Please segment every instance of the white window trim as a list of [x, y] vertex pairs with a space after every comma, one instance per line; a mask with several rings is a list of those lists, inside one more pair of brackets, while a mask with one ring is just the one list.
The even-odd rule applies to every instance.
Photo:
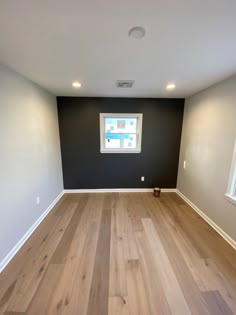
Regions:
[[235, 140], [234, 153], [233, 151], [233, 156], [230, 173], [228, 185], [227, 190], [227, 194], [226, 192], [225, 196], [227, 199], [229, 201], [234, 204], [236, 204], [236, 196], [234, 194], [234, 187], [236, 179], [236, 142]]
[[[141, 151], [142, 137], [142, 126], [143, 114], [141, 113], [100, 113], [100, 152], [103, 153], [140, 153]], [[133, 149], [115, 149], [105, 148], [105, 128], [104, 130], [105, 125], [104, 122], [106, 117], [110, 118], [114, 117], [115, 118], [119, 117], [120, 118], [138, 118], [138, 125], [139, 123], [137, 130], [138, 130], [137, 137], [138, 135], [137, 142], [137, 148]]]
[[230, 202], [236, 205], [236, 197], [234, 197], [228, 194], [225, 194], [226, 199]]

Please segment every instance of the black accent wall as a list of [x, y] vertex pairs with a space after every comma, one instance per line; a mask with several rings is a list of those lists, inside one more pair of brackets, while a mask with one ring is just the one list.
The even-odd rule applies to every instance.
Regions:
[[[73, 97], [57, 97], [63, 170], [64, 184], [65, 189], [122, 188], [151, 188], [155, 186], [163, 188], [176, 188], [177, 174], [184, 105], [184, 99], [149, 99], [127, 98], [95, 98]], [[100, 136], [99, 113], [143, 113], [142, 148], [142, 152], [138, 154], [133, 153], [127, 154], [100, 154]], [[141, 182], [140, 177], [145, 175], [145, 181]]]

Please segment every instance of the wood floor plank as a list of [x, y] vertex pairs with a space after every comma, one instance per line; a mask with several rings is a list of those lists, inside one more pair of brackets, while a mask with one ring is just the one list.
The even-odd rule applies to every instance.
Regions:
[[115, 202], [112, 208], [111, 217], [111, 234], [110, 253], [110, 257], [109, 280], [109, 295], [110, 297], [114, 296], [123, 297], [127, 296], [126, 271], [125, 267], [126, 263], [124, 253], [124, 237], [123, 230], [122, 221], [120, 217], [122, 213], [121, 205], [119, 201], [115, 195]]
[[221, 295], [218, 291], [208, 291], [202, 293], [207, 303], [210, 313], [210, 314], [219, 315], [233, 315], [232, 311], [231, 310], [226, 303]]
[[150, 313], [149, 305], [144, 281], [143, 276], [140, 265], [139, 260], [135, 260], [133, 259], [128, 261], [126, 265], [127, 273], [126, 271], [127, 279], [128, 300], [129, 308], [129, 314], [132, 315], [149, 315]]
[[[213, 274], [214, 280], [217, 284], [216, 289], [210, 291], [219, 291], [223, 298], [227, 303], [229, 307], [230, 308], [236, 312], [236, 302], [235, 295], [236, 297], [236, 292], [235, 288], [236, 282], [235, 278], [232, 276], [231, 280], [229, 282], [228, 277], [230, 273], [228, 275], [228, 268], [226, 269], [223, 268], [218, 266], [212, 258], [210, 258], [206, 260], [207, 267], [211, 272]], [[208, 274], [206, 274], [207, 279], [208, 278]]]
[[84, 194], [86, 195], [81, 195], [81, 197], [78, 203], [78, 205], [69, 224], [68, 225], [66, 230], [54, 254], [51, 263], [54, 264], [59, 264], [64, 263], [68, 254], [70, 247], [68, 244], [71, 244], [75, 233], [81, 218], [81, 216], [85, 208], [88, 201], [88, 194]]
[[70, 299], [72, 297], [75, 279], [77, 272], [80, 267], [80, 263], [82, 260], [82, 256], [84, 252], [84, 249], [88, 241], [91, 224], [93, 216], [93, 212], [96, 212], [99, 217], [99, 211], [97, 211], [97, 202], [99, 207], [100, 200], [102, 200], [103, 196], [92, 195], [89, 199], [88, 203], [84, 204], [84, 209], [83, 211], [73, 239], [65, 261], [63, 270], [59, 281], [49, 305], [48, 310], [48, 314], [52, 315], [57, 314], [62, 314], [67, 313], [68, 308]]
[[140, 257], [140, 261], [142, 272], [144, 276], [145, 286], [148, 298], [150, 312], [154, 315], [157, 311], [161, 314], [171, 314], [171, 313], [164, 291], [159, 277], [157, 268], [150, 248], [144, 232], [139, 231], [135, 233]]
[[[201, 291], [202, 290], [213, 290], [217, 288], [216, 280], [214, 276], [207, 266], [206, 259], [203, 259], [191, 241], [191, 240], [185, 232], [185, 224], [183, 214], [179, 211], [178, 206], [181, 206], [181, 200], [180, 205], [170, 201], [169, 205], [171, 205], [171, 210], [166, 214], [161, 214], [169, 227], [169, 231], [175, 241], [175, 242], [194, 278]], [[169, 196], [167, 196], [166, 200], [169, 200]]]
[[[219, 240], [218, 234], [215, 239], [215, 243], [219, 242], [217, 251], [212, 252], [211, 244], [212, 240], [211, 238], [215, 235], [215, 231], [204, 222], [201, 217], [196, 214], [190, 207], [185, 204], [180, 206], [178, 203], [171, 203], [174, 210], [171, 215], [175, 217], [175, 222], [179, 222], [178, 228], [172, 229], [172, 234], [200, 290], [204, 290], [219, 291], [228, 304], [232, 309], [236, 309], [236, 300], [231, 297], [236, 296], [236, 282], [232, 279], [235, 279], [236, 275], [234, 275], [232, 269], [224, 258], [224, 255], [220, 255], [220, 259], [215, 256], [224, 251], [224, 246], [225, 244], [228, 250], [228, 246], [225, 241]], [[199, 252], [200, 245], [205, 250], [201, 251], [210, 258], [204, 258], [201, 254], [200, 257], [195, 254], [197, 248]], [[192, 234], [187, 226], [186, 218], [191, 217], [192, 225]], [[225, 270], [227, 270], [226, 275], [230, 271], [232, 272], [230, 279], [225, 280]], [[233, 251], [231, 253], [231, 257], [235, 257], [232, 261], [236, 261], [236, 257]], [[218, 266], [214, 261], [222, 263]], [[194, 242], [192, 242], [192, 238], [196, 238]], [[198, 247], [195, 246], [198, 241]], [[200, 235], [198, 231], [202, 231]], [[191, 234], [191, 238], [188, 236]]]
[[[23, 271], [25, 267], [25, 262], [29, 260], [36, 255], [44, 243], [44, 241], [48, 236], [50, 232], [54, 227], [58, 220], [52, 215], [62, 206], [67, 206], [67, 203], [64, 203], [67, 198], [63, 196], [43, 221], [37, 229], [31, 236], [16, 255], [10, 262], [4, 270], [4, 272], [0, 273], [0, 314], [2, 314], [6, 308], [11, 295], [7, 294], [11, 290], [17, 279]], [[7, 295], [8, 299], [5, 299]]]
[[[201, 242], [199, 242], [199, 235], [195, 233], [195, 224], [199, 225], [199, 218], [194, 211], [190, 211], [190, 212], [191, 213], [187, 214], [190, 219], [191, 216], [191, 220], [192, 224], [190, 225], [182, 218], [186, 216], [186, 212], [184, 216], [183, 206], [179, 206], [176, 202], [173, 202], [171, 194], [167, 194], [165, 199], [160, 200], [161, 205], [162, 204], [163, 209], [168, 209], [168, 216], [170, 220], [170, 217], [176, 226], [176, 224], [180, 227], [185, 231], [186, 236], [190, 241], [192, 245], [192, 246], [196, 251], [197, 252], [199, 257], [204, 259], [208, 257], [208, 254]], [[193, 223], [194, 220], [194, 225]]]
[[95, 262], [92, 281], [91, 285], [89, 301], [87, 315], [94, 315], [99, 314], [108, 315], [108, 307], [109, 285], [109, 277], [110, 255], [111, 224], [111, 201], [109, 195], [107, 202], [104, 203], [104, 207], [102, 213], [101, 223], [99, 231], [98, 242], [96, 252]]
[[[194, 314], [209, 314], [206, 303], [201, 294], [200, 290], [197, 285], [187, 265], [176, 244], [175, 240], [170, 232], [171, 228], [166, 220], [164, 219], [166, 214], [165, 210], [166, 210], [160, 200], [154, 199], [149, 196], [144, 196], [144, 199], [149, 209], [151, 215], [156, 228], [159, 233], [161, 240], [166, 251], [167, 255], [175, 274], [183, 293], [187, 303], [193, 315]], [[158, 212], [155, 210], [158, 209]]]
[[236, 302], [231, 296], [234, 290], [228, 281], [224, 281], [224, 278], [222, 274], [223, 270], [218, 268], [214, 263], [211, 258], [201, 258], [193, 244], [185, 232], [185, 225], [180, 226], [178, 223], [180, 221], [182, 222], [186, 216], [186, 214], [181, 214], [181, 216], [178, 215], [178, 211], [174, 205], [175, 213], [179, 217], [175, 221], [178, 228], [172, 228], [170, 232], [176, 243], [187, 265], [193, 276], [196, 283], [201, 291], [214, 291], [219, 290], [228, 303], [232, 308], [236, 308]]
[[109, 297], [109, 315], [131, 315], [129, 311], [128, 297], [124, 297], [114, 296], [113, 297]]
[[75, 314], [86, 315], [87, 313], [88, 306], [90, 294], [90, 290], [93, 277], [93, 273], [95, 258], [100, 223], [93, 222], [90, 226], [87, 237], [86, 242], [85, 240], [84, 250], [82, 254], [79, 266], [75, 275], [75, 280], [73, 285], [73, 289], [71, 293], [68, 297], [66, 301], [65, 309], [63, 310], [63, 314]]
[[133, 230], [134, 232], [143, 231], [143, 227], [142, 220], [144, 218], [150, 218], [150, 215], [146, 206], [143, 202], [142, 197], [140, 194], [134, 193], [133, 194], [129, 194], [129, 201], [128, 212], [131, 218], [133, 226]]
[[[232, 247], [208, 224], [186, 203], [180, 205], [178, 201], [179, 197], [174, 198], [173, 195], [169, 195], [166, 201], [171, 204], [172, 208], [174, 205], [174, 212], [178, 214], [179, 217], [181, 213], [180, 220], [184, 226], [183, 227], [185, 231], [189, 238], [193, 240], [192, 244], [192, 248], [198, 248], [204, 256], [202, 258], [211, 258], [216, 261], [217, 264], [223, 271], [226, 267], [231, 273], [230, 279], [235, 278], [236, 276], [236, 251], [232, 251]], [[191, 227], [188, 223], [188, 220], [192, 222]], [[187, 217], [187, 221], [183, 219]], [[224, 251], [224, 255], [220, 254]], [[201, 233], [198, 232], [201, 231]]]
[[8, 303], [10, 299], [13, 294], [14, 290], [17, 280], [16, 278], [12, 283], [11, 282], [9, 286], [6, 290], [2, 296], [0, 302], [0, 314], [3, 314], [5, 311], [7, 307]]
[[51, 258], [62, 237], [63, 233], [67, 226], [78, 204], [72, 204], [67, 207], [67, 211], [63, 217], [59, 217], [58, 223], [48, 236], [43, 243], [42, 247], [39, 251], [37, 257], [32, 257], [33, 259], [25, 263], [25, 267], [22, 274], [17, 280], [13, 293], [10, 299], [7, 307], [7, 311], [18, 312], [26, 312], [27, 309], [33, 297], [44, 274]]
[[124, 258], [126, 261], [129, 260], [138, 260], [139, 256], [136, 241], [135, 239], [133, 226], [131, 216], [129, 209], [130, 201], [129, 194], [120, 194], [120, 200], [121, 206], [119, 211], [119, 215], [120, 215], [122, 219], [121, 222], [121, 226], [123, 229], [123, 242]]
[[104, 203], [107, 204], [105, 199], [101, 195], [97, 195], [95, 204], [96, 208], [92, 213], [90, 225], [84, 245], [80, 260], [79, 265], [75, 274], [74, 279], [73, 289], [71, 293], [66, 302], [66, 306], [62, 314], [76, 314], [85, 315], [87, 314], [90, 292], [93, 276], [94, 266], [96, 254], [96, 250], [98, 245], [98, 239], [99, 233], [101, 226], [101, 222], [103, 207]]
[[27, 313], [24, 312], [5, 312], [4, 315], [23, 315]]
[[150, 193], [136, 193], [78, 194], [65, 194], [6, 268], [0, 275], [0, 315], [24, 314], [29, 315], [95, 315], [164, 315], [168, 314], [217, 315], [236, 314], [236, 252], [217, 234], [175, 193], [162, 193], [160, 198], [156, 198]]
[[[205, 291], [219, 291], [232, 309], [236, 309], [236, 300], [231, 297], [236, 296], [236, 283], [234, 280], [236, 277], [233, 270], [229, 265], [227, 259], [226, 261], [223, 254], [218, 257], [219, 253], [224, 252], [225, 246], [227, 250], [226, 253], [228, 256], [228, 245], [221, 237], [220, 239], [213, 229], [206, 224], [207, 223], [187, 205], [182, 203], [179, 199], [174, 197], [176, 194], [170, 194], [165, 197], [165, 202], [168, 202], [171, 211], [168, 211], [168, 215], [172, 217], [173, 222], [175, 222], [175, 227], [172, 226], [170, 232], [187, 264], [200, 290]], [[211, 246], [213, 236], [217, 236], [215, 239], [215, 244], [219, 243], [217, 251], [211, 251], [215, 246]], [[236, 260], [236, 252], [231, 249], [230, 256], [232, 258], [232, 262]], [[192, 227], [191, 237], [189, 237], [190, 233], [188, 221], [191, 217]], [[199, 252], [200, 245], [205, 250]], [[230, 270], [230, 278], [225, 279]], [[193, 243], [192, 238], [196, 238]], [[204, 258], [204, 256], [208, 256], [210, 258]], [[196, 242], [198, 242], [198, 246], [196, 247]], [[166, 216], [164, 221], [167, 221]], [[201, 232], [199, 236], [199, 231]], [[205, 253], [203, 257], [203, 252]]]
[[155, 228], [151, 219], [143, 219], [144, 228], [146, 233], [150, 248], [153, 254], [162, 286], [170, 308], [172, 313], [177, 315], [188, 314], [192, 314], [187, 304], [185, 299], [181, 288], [176, 277], [165, 250]]
[[28, 309], [26, 314], [29, 315], [38, 315], [47, 314], [48, 312], [48, 308], [51, 300], [54, 293], [54, 290], [57, 285], [59, 281], [63, 266], [62, 264], [50, 264], [45, 274], [35, 295]]

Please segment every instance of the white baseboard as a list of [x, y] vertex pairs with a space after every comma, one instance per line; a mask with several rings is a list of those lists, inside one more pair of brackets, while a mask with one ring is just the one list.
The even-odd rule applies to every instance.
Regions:
[[236, 241], [234, 240], [224, 231], [214, 222], [202, 211], [195, 205], [182, 193], [177, 189], [176, 192], [179, 196], [201, 216], [216, 232], [222, 237], [236, 250]]
[[161, 192], [166, 193], [176, 193], [176, 189], [161, 189]]
[[[64, 193], [110, 193], [115, 192], [124, 193], [137, 192], [141, 193], [148, 192], [153, 192], [153, 189], [151, 188], [115, 188], [113, 189], [66, 189], [65, 188]], [[176, 189], [161, 189], [161, 192], [176, 192]]]
[[5, 257], [0, 263], [0, 274], [3, 270], [16, 254], [28, 239], [36, 229], [39, 225], [44, 219], [52, 209], [62, 196], [63, 196], [64, 192], [62, 191], [54, 200], [49, 206], [43, 213], [30, 228], [18, 242], [12, 249]]

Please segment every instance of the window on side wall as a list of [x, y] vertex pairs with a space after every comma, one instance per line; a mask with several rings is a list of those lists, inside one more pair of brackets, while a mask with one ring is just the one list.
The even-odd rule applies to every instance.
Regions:
[[122, 113], [100, 113], [100, 153], [141, 153], [142, 129], [142, 121], [143, 115], [140, 113], [132, 113], [126, 114]]
[[236, 204], [236, 141], [235, 144], [233, 156], [231, 167], [231, 169], [230, 173], [228, 186], [226, 196], [228, 200], [235, 204]]

